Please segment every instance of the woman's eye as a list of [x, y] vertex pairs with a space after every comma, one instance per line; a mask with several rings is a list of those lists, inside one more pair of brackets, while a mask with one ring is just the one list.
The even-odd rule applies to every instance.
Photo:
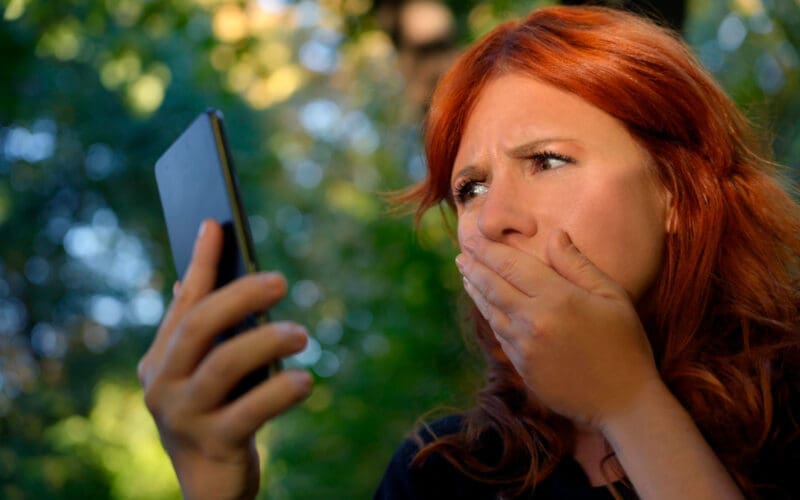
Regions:
[[482, 182], [468, 181], [454, 187], [454, 195], [457, 202], [463, 204], [480, 195], [485, 194], [488, 190], [488, 186]]
[[532, 156], [531, 159], [537, 170], [549, 170], [558, 168], [570, 163], [574, 163], [573, 159], [567, 156], [551, 152], [540, 152]]

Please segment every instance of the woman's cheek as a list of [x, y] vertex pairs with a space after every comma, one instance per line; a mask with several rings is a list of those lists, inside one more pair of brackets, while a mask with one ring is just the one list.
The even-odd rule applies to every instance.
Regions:
[[476, 221], [473, 215], [468, 212], [464, 212], [459, 215], [457, 227], [457, 234], [460, 247], [464, 249], [464, 242], [471, 238], [480, 234], [478, 230]]

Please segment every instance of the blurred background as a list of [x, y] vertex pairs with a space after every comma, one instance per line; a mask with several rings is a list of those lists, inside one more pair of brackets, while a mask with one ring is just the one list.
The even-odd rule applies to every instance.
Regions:
[[[178, 485], [142, 399], [134, 371], [170, 301], [174, 274], [152, 170], [157, 158], [195, 116], [209, 106], [223, 109], [261, 266], [286, 273], [291, 291], [272, 316], [302, 321], [313, 335], [309, 347], [289, 363], [308, 367], [318, 378], [312, 396], [300, 407], [265, 427], [258, 437], [264, 463], [262, 499], [369, 498], [394, 449], [426, 411], [465, 408], [482, 378], [480, 356], [464, 344], [459, 327], [460, 281], [452, 261], [456, 250], [438, 212], [427, 215], [416, 233], [410, 219], [389, 215], [381, 193], [409, 185], [424, 175], [419, 126], [433, 84], [461, 48], [500, 21], [552, 2], [389, 0], [0, 0], [0, 54], [3, 62], [0, 83], [0, 498], [179, 498]], [[643, 12], [661, 12], [684, 36], [757, 127], [772, 139], [776, 157], [794, 173], [800, 166], [800, 0], [691, 0], [658, 2], [611, 2]]]

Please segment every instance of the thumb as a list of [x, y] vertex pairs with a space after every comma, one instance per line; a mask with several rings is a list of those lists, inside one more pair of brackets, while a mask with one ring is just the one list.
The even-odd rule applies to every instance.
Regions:
[[547, 255], [554, 270], [563, 277], [575, 285], [592, 293], [605, 296], [618, 296], [618, 286], [608, 275], [601, 270], [575, 246], [568, 234], [560, 229], [549, 239], [547, 247]]

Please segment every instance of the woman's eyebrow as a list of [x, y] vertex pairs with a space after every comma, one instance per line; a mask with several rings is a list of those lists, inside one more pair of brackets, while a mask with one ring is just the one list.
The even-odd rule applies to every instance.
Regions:
[[[540, 151], [544, 147], [550, 144], [566, 142], [576, 144], [580, 141], [576, 139], [567, 137], [548, 137], [527, 142], [510, 148], [506, 150], [506, 154], [513, 158], [526, 158]], [[475, 164], [471, 164], [461, 168], [454, 168], [452, 172], [456, 174], [451, 176], [451, 182], [458, 178], [464, 177], [473, 178], [477, 178], [485, 175], [485, 169]]]
[[475, 165], [469, 165], [460, 169], [453, 169], [457, 173], [451, 177], [451, 183], [457, 179], [462, 177], [471, 178], [478, 178], [484, 174], [484, 170], [479, 167]]
[[516, 158], [526, 157], [538, 152], [545, 146], [549, 144], [561, 142], [570, 142], [574, 143], [578, 141], [572, 138], [562, 137], [550, 137], [548, 138], [543, 138], [521, 144], [513, 147], [507, 150], [507, 155]]

